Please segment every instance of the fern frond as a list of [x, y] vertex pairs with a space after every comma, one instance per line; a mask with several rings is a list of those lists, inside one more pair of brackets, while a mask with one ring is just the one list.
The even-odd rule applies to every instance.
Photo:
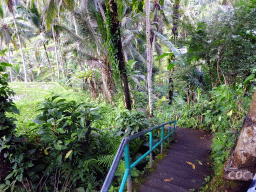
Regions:
[[115, 157], [115, 155], [113, 154], [109, 155], [104, 155], [99, 157], [97, 162], [99, 165], [103, 165], [105, 167], [110, 168]]

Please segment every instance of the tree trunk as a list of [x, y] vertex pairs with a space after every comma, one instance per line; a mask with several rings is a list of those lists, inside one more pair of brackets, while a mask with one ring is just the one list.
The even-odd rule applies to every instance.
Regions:
[[[9, 43], [7, 43], [8, 55], [8, 63], [12, 64], [10, 63], [12, 63], [10, 55], [10, 50]], [[13, 81], [12, 68], [13, 67], [9, 67], [10, 73], [10, 79], [12, 83]]]
[[188, 84], [187, 87], [187, 102], [190, 106], [190, 89]]
[[175, 43], [178, 36], [178, 24], [179, 14], [179, 10], [180, 0], [175, 0], [175, 2], [173, 6], [173, 21], [172, 34], [173, 32]]
[[102, 69], [101, 73], [103, 85], [103, 93], [105, 96], [105, 98], [107, 98], [111, 104], [114, 104], [111, 92], [110, 91], [108, 84], [108, 79], [104, 71]]
[[224, 170], [224, 177], [228, 179], [235, 180], [251, 180], [256, 172], [256, 144], [255, 140], [256, 136], [256, 93], [254, 93], [254, 96], [248, 113], [244, 120], [241, 132], [239, 137], [233, 154], [227, 162], [226, 164], [226, 168]]
[[129, 110], [131, 110], [131, 103], [129, 89], [128, 82], [125, 65], [124, 57], [122, 47], [121, 36], [120, 31], [120, 27], [119, 23], [117, 6], [116, 2], [113, 0], [109, 0], [110, 15], [112, 23], [110, 31], [114, 38], [115, 39], [112, 39], [113, 44], [117, 47], [117, 50], [116, 57], [118, 61], [120, 74], [121, 75], [122, 85], [124, 96], [126, 108]]
[[43, 44], [45, 51], [48, 63], [48, 67], [51, 75], [52, 82], [54, 82], [54, 80], [51, 66], [50, 61], [47, 50], [45, 44]]
[[62, 66], [62, 70], [64, 79], [66, 79], [67, 76], [66, 71], [64, 64], [62, 53], [62, 52], [59, 40], [57, 40], [58, 45], [59, 49], [59, 53]]
[[150, 0], [146, 0], [145, 4], [146, 14], [146, 32], [147, 48], [146, 46], [147, 52], [147, 78], [148, 88], [149, 106], [149, 111], [151, 118], [153, 115], [153, 105], [152, 88], [152, 56], [150, 36], [150, 4]]
[[75, 28], [75, 32], [77, 36], [78, 35], [78, 31], [76, 21], [75, 16], [73, 16], [73, 23]]
[[88, 78], [87, 80], [90, 88], [91, 96], [92, 98], [96, 98], [96, 92], [93, 82], [91, 78]]
[[52, 26], [52, 30], [54, 41], [55, 54], [57, 66], [57, 72], [58, 82], [60, 79], [60, 73], [59, 62], [59, 58], [57, 50], [56, 37], [56, 36], [53, 25]]
[[173, 95], [173, 89], [174, 85], [173, 87], [173, 81], [171, 76], [169, 79], [169, 105], [172, 105]]
[[27, 75], [27, 71], [26, 67], [27, 69], [26, 65], [23, 51], [20, 37], [17, 25], [15, 16], [13, 12], [12, 13], [12, 14], [14, 22], [15, 27], [17, 34], [18, 40], [20, 45], [20, 49], [23, 63], [24, 76], [24, 80], [26, 83], [28, 78]]

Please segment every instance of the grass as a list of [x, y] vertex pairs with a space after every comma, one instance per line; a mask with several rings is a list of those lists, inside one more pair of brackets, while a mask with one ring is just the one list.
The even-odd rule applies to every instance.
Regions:
[[42, 104], [44, 99], [49, 96], [54, 95], [60, 95], [60, 97], [69, 100], [74, 100], [78, 102], [85, 102], [89, 103], [96, 102], [94, 103], [101, 102], [98, 100], [92, 101], [88, 95], [80, 90], [77, 89], [67, 88], [64, 87], [58, 83], [52, 82], [36, 82], [30, 83], [16, 82], [14, 83], [9, 83], [11, 89], [15, 92], [14, 101], [20, 113], [21, 114], [8, 114], [8, 116], [17, 119], [16, 123], [17, 127], [17, 133], [20, 134], [30, 131], [33, 127], [30, 123], [32, 122], [38, 113], [37, 110]]

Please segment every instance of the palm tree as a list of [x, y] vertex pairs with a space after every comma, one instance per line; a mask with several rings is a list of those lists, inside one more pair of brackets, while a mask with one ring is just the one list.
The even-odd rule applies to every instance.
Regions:
[[39, 12], [35, 4], [35, 2], [32, 2], [29, 8], [19, 5], [18, 9], [22, 11], [23, 11], [23, 13], [31, 23], [34, 28], [34, 33], [40, 36], [40, 39], [35, 42], [36, 46], [35, 46], [37, 50], [42, 45], [45, 51], [46, 56], [47, 60], [48, 67], [51, 75], [51, 80], [54, 81], [53, 73], [49, 57], [46, 46], [47, 39], [46, 41], [47, 34], [45, 31], [45, 29], [42, 23], [42, 16]]
[[[15, 47], [16, 45], [15, 41], [12, 40], [12, 35], [14, 32], [8, 25], [4, 23], [4, 21], [2, 23], [2, 25], [0, 27], [0, 31], [1, 41], [4, 41], [5, 42], [7, 46], [8, 56], [8, 63], [12, 63], [11, 57], [10, 54], [10, 43], [12, 42]], [[13, 76], [11, 67], [9, 68], [10, 72], [10, 77], [12, 83], [13, 80]], [[3, 21], [4, 20], [4, 18], [2, 16]], [[5, 15], [1, 15], [3, 16]]]
[[[106, 47], [104, 45], [107, 37], [106, 30], [103, 19], [101, 13], [97, 11], [94, 3], [90, 2], [84, 1], [82, 5], [74, 11], [74, 1], [70, 1], [70, 4], [62, 4], [63, 8], [70, 11], [73, 16], [75, 17], [79, 36], [77, 34], [74, 30], [66, 26], [59, 23], [55, 25], [56, 30], [60, 30], [64, 33], [68, 34], [65, 41], [63, 41], [63, 44], [69, 45], [69, 48], [74, 49], [71, 45], [74, 44], [78, 45], [80, 47], [75, 46], [77, 50], [79, 56], [92, 68], [96, 68], [100, 69], [102, 77], [103, 87], [103, 92], [106, 97], [113, 104], [113, 98], [112, 93], [114, 93], [114, 83], [112, 77], [111, 65], [110, 65]], [[54, 19], [59, 15], [58, 10], [59, 2], [58, 4], [53, 0], [49, 0], [45, 9], [44, 16], [44, 20], [46, 24], [46, 27], [50, 26]]]
[[105, 1], [106, 4], [108, 9], [109, 9], [108, 14], [109, 12], [108, 18], [112, 23], [108, 25], [109, 31], [109, 36], [113, 37], [110, 39], [112, 47], [110, 48], [115, 49], [117, 49], [117, 51], [114, 56], [114, 58], [118, 60], [118, 64], [120, 75], [121, 75], [122, 85], [125, 101], [126, 108], [129, 110], [131, 110], [131, 103], [129, 89], [128, 81], [126, 73], [125, 63], [124, 58], [122, 46], [120, 31], [120, 26], [119, 22], [118, 15], [117, 5], [114, 0], [110, 0], [109, 2]]
[[56, 36], [55, 30], [54, 29], [54, 25], [52, 25], [52, 31], [54, 43], [55, 53], [56, 60], [57, 66], [57, 74], [58, 82], [60, 79], [60, 74], [59, 61], [59, 57], [57, 49]]
[[20, 36], [19, 31], [17, 25], [16, 17], [15, 17], [13, 8], [13, 4], [12, 0], [7, 0], [7, 4], [8, 8], [12, 15], [16, 31], [18, 39], [20, 45], [20, 49], [23, 63], [24, 77], [25, 75], [24, 80], [26, 83], [28, 79], [27, 74], [27, 69], [24, 56], [23, 49]]

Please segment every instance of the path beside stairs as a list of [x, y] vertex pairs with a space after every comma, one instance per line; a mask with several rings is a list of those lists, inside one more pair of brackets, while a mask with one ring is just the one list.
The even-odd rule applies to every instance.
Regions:
[[156, 171], [147, 176], [146, 182], [140, 186], [139, 192], [178, 192], [197, 191], [202, 185], [205, 180], [206, 176], [210, 176], [210, 168], [208, 156], [210, 155], [212, 136], [210, 133], [197, 130], [190, 129], [184, 128], [177, 128], [177, 132], [175, 138], [177, 142], [173, 144], [166, 157], [157, 164]]

